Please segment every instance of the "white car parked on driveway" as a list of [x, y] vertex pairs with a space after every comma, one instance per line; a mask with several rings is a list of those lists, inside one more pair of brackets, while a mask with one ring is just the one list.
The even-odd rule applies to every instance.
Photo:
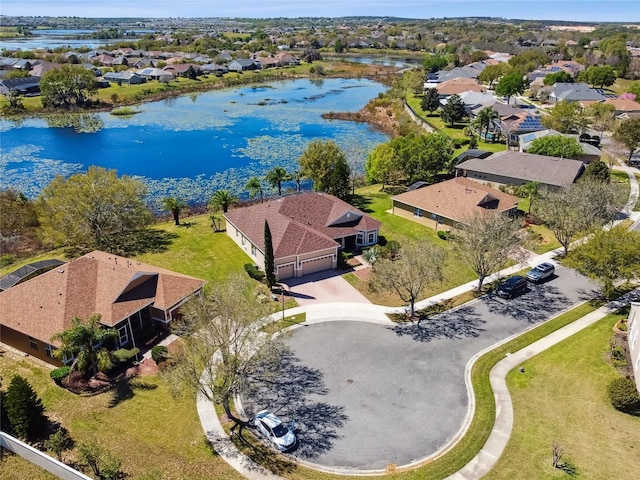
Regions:
[[290, 425], [285, 426], [276, 415], [266, 410], [262, 410], [256, 414], [254, 421], [255, 426], [261, 433], [267, 439], [279, 450], [284, 452], [290, 449], [295, 445], [297, 440], [294, 431], [294, 422], [292, 421]]

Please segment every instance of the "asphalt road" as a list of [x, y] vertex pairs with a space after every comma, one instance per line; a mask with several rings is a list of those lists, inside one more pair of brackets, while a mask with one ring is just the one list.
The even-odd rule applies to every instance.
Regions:
[[288, 342], [290, 349], [279, 372], [267, 372], [254, 380], [254, 390], [242, 399], [248, 415], [268, 407], [284, 420], [295, 419], [300, 444], [290, 455], [324, 467], [352, 470], [384, 469], [389, 464], [404, 465], [424, 458], [440, 449], [458, 431], [464, 420], [468, 401], [464, 379], [465, 366], [473, 354], [593, 296], [598, 287], [585, 277], [559, 266], [555, 277], [540, 285], [532, 285], [520, 296], [508, 300], [487, 296], [424, 322], [420, 325], [387, 326], [358, 322], [329, 322], [300, 327], [294, 330]]

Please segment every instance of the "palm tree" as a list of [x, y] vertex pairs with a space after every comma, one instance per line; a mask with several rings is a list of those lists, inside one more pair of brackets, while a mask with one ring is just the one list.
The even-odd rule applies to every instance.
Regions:
[[51, 341], [59, 341], [63, 344], [54, 351], [54, 357], [59, 359], [76, 356], [72, 367], [83, 373], [90, 368], [95, 376], [98, 370], [106, 372], [112, 365], [109, 351], [102, 344], [108, 340], [117, 338], [118, 332], [112, 328], [103, 328], [100, 324], [101, 314], [93, 313], [85, 324], [79, 316], [72, 319], [73, 326], [69, 329], [55, 334], [51, 337]]
[[182, 210], [187, 206], [185, 202], [175, 197], [167, 197], [162, 200], [163, 209], [170, 212], [173, 214], [175, 225], [179, 225], [180, 224], [179, 220], [179, 216]]
[[209, 205], [213, 210], [217, 211], [221, 209], [224, 213], [228, 212], [229, 206], [234, 206], [238, 204], [238, 199], [231, 191], [223, 189], [224, 190], [219, 190], [214, 193], [210, 201]]
[[248, 182], [246, 183], [245, 187], [249, 192], [250, 198], [253, 198], [259, 194], [262, 203], [264, 200], [263, 191], [261, 183], [259, 178], [254, 176], [250, 178]]
[[540, 193], [539, 190], [539, 182], [533, 181], [522, 185], [517, 189], [516, 194], [521, 197], [527, 197], [530, 201], [529, 206], [528, 213], [531, 213], [534, 199], [538, 197]]
[[491, 107], [487, 107], [480, 110], [473, 123], [481, 130], [479, 131], [485, 130], [483, 138], [486, 142], [486, 138], [493, 119], [495, 118], [496, 114]]
[[273, 187], [278, 189], [278, 195], [281, 196], [282, 194], [282, 182], [285, 181], [291, 180], [291, 175], [289, 175], [285, 169], [281, 167], [275, 167], [266, 174], [265, 178], [269, 184]]

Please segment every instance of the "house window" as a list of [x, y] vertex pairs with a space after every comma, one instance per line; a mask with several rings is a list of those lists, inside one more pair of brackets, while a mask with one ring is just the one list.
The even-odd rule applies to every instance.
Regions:
[[33, 337], [28, 337], [29, 345], [30, 348], [37, 350], [37, 343], [36, 339], [32, 338]]
[[127, 325], [123, 325], [125, 326], [119, 328], [118, 330], [119, 340], [121, 346], [126, 344], [127, 342], [128, 344], [128, 330]]
[[256, 256], [256, 249], [255, 245], [252, 245], [251, 248], [251, 254], [252, 256]]
[[242, 246], [245, 246], [246, 244], [246, 238], [243, 234], [241, 242]]
[[358, 232], [356, 235], [356, 245], [363, 245], [364, 241], [364, 233], [362, 232]]
[[45, 355], [51, 358], [53, 358], [53, 352], [55, 351], [55, 347], [49, 344], [45, 344], [45, 349], [44, 347]]
[[414, 216], [420, 218], [422, 218], [423, 214], [423, 211], [419, 208], [415, 208], [414, 211]]
[[375, 243], [375, 232], [369, 232], [368, 235], [368, 244], [372, 244]]
[[239, 235], [239, 230], [237, 229], [235, 229], [235, 236], [238, 237]]

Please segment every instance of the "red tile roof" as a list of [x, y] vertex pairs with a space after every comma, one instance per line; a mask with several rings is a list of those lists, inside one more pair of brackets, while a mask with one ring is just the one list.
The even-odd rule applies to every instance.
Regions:
[[47, 343], [52, 335], [71, 327], [71, 318], [78, 316], [85, 320], [93, 313], [102, 314], [101, 323], [111, 327], [150, 304], [161, 310], [167, 310], [198, 290], [207, 282], [202, 280], [100, 251], [95, 251], [0, 293], [1, 324]]
[[264, 252], [264, 220], [268, 221], [272, 236], [274, 256], [279, 258], [291, 255], [299, 255], [337, 246], [336, 239], [354, 235], [360, 231], [371, 231], [379, 228], [381, 223], [351, 205], [331, 195], [317, 192], [307, 192], [278, 198], [248, 207], [231, 210], [225, 214], [226, 219], [241, 231], [258, 248]]

